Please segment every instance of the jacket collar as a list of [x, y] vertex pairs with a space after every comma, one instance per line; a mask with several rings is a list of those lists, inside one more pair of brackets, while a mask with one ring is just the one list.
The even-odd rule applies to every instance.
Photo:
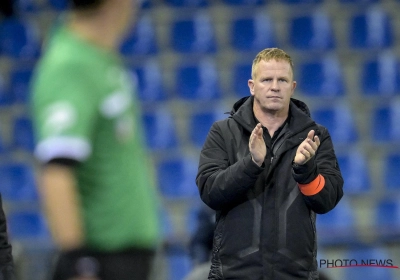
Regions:
[[[256, 124], [253, 112], [253, 106], [254, 96], [247, 96], [239, 100], [234, 104], [230, 113], [231, 117], [241, 125], [245, 129], [249, 132], [253, 130]], [[311, 125], [312, 121], [310, 115], [310, 111], [307, 105], [303, 102], [297, 99], [291, 98], [290, 106], [290, 110], [289, 129], [293, 133], [297, 132], [307, 126]]]

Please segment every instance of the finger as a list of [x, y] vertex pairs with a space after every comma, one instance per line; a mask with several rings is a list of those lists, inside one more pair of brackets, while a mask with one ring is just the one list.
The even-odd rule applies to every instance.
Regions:
[[316, 136], [318, 135], [314, 136], [314, 141], [316, 144], [318, 148], [320, 145], [320, 140], [318, 136]]
[[309, 159], [311, 157], [310, 152], [306, 151], [308, 150], [303, 149], [299, 152], [307, 159]]
[[310, 139], [307, 138], [306, 140], [307, 140], [306, 144], [307, 144], [315, 151], [317, 150], [318, 146], [318, 144]]
[[308, 139], [313, 140], [313, 139], [315, 132], [314, 130], [310, 130], [307, 136]]
[[305, 150], [309, 153], [310, 157], [314, 156], [315, 154], [316, 148], [315, 150], [312, 146], [311, 148], [311, 145], [306, 145], [304, 146], [304, 150]]
[[256, 135], [258, 138], [262, 137], [263, 132], [262, 127], [263, 126], [259, 123], [258, 123], [255, 128], [254, 131]]

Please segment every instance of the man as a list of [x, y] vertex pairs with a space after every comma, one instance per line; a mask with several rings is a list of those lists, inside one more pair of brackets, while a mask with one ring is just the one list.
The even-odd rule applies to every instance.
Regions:
[[71, 10], [63, 22], [53, 30], [45, 52], [35, 72], [32, 101], [33, 115], [38, 141], [35, 153], [43, 168], [40, 178], [40, 191], [53, 237], [61, 252], [54, 274], [53, 279], [99, 279], [104, 280], [147, 279], [155, 249], [159, 239], [157, 199], [152, 175], [145, 151], [138, 103], [134, 94], [134, 88], [118, 54], [117, 50], [127, 28], [135, 16], [137, 1], [127, 0], [73, 0]]
[[343, 182], [329, 133], [326, 128], [316, 123], [311, 119], [308, 108], [303, 102], [291, 98], [296, 87], [296, 83], [293, 78], [293, 65], [291, 57], [282, 50], [271, 47], [260, 52], [253, 61], [252, 70], [252, 78], [247, 82], [252, 96], [243, 98], [234, 105], [229, 118], [213, 124], [201, 152], [198, 172], [196, 180], [202, 200], [209, 206], [217, 211], [214, 236], [211, 268], [208, 279], [269, 279], [318, 279], [316, 256], [316, 214], [326, 213], [335, 207], [343, 195]]

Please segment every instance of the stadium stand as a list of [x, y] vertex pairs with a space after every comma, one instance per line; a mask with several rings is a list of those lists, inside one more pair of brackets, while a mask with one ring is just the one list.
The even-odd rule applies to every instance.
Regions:
[[371, 190], [371, 181], [367, 158], [360, 150], [354, 148], [347, 153], [342, 155], [338, 155], [338, 162], [341, 169], [342, 175], [344, 179], [344, 190], [347, 195], [363, 195], [368, 194]]
[[315, 9], [314, 12], [307, 15], [293, 18], [290, 21], [290, 31], [289, 29], [290, 42], [293, 47], [299, 50], [332, 50], [336, 45], [336, 39], [332, 29], [332, 24], [330, 19], [327, 13], [320, 9]]
[[138, 79], [138, 96], [141, 101], [145, 103], [164, 101], [166, 99], [166, 95], [162, 72], [159, 61], [155, 58], [150, 58], [137, 67], [132, 66], [132, 74], [134, 75], [133, 79]]
[[264, 48], [276, 46], [276, 41], [275, 37], [273, 24], [271, 19], [268, 14], [262, 13], [257, 13], [250, 17], [240, 18], [236, 18], [232, 20], [231, 25], [231, 45], [238, 51], [257, 51]]
[[375, 225], [378, 229], [377, 234], [379, 240], [393, 243], [394, 242], [400, 242], [400, 210], [399, 195], [393, 195], [380, 199], [377, 203], [375, 217]]
[[172, 23], [172, 33], [171, 38], [173, 49], [178, 52], [183, 53], [215, 53], [217, 48], [215, 33], [211, 18], [209, 14], [206, 10], [202, 10], [195, 13], [192, 18], [187, 19], [183, 20], [177, 20]]
[[298, 89], [305, 95], [324, 98], [333, 98], [345, 95], [345, 87], [341, 64], [337, 56], [333, 55], [326, 55], [321, 58], [315, 58], [310, 61], [305, 61], [298, 66], [298, 81], [299, 85]]
[[351, 20], [349, 32], [350, 44], [351, 48], [359, 48], [363, 49], [370, 48], [384, 48], [392, 46], [394, 38], [393, 33], [392, 22], [389, 16], [381, 6], [368, 6], [368, 9], [364, 13], [360, 14], [353, 15]]
[[128, 33], [125, 40], [121, 46], [121, 53], [126, 56], [143, 54], [144, 55], [155, 54], [158, 50], [157, 42], [156, 38], [155, 29], [153, 25], [152, 19], [149, 14], [144, 14], [138, 21], [131, 29]]
[[[132, 71], [131, 78], [137, 80], [145, 127], [144, 136], [155, 165], [158, 187], [163, 199], [164, 239], [169, 245], [165, 251], [166, 270], [160, 266], [161, 277], [153, 280], [183, 280], [192, 266], [185, 247], [190, 233], [194, 226], [188, 214], [199, 198], [195, 181], [199, 151], [213, 122], [223, 118], [237, 99], [249, 95], [248, 81], [251, 77], [251, 62], [257, 52], [265, 47], [278, 46], [293, 56], [295, 64], [295, 75], [298, 86], [294, 97], [305, 101], [310, 107], [312, 116], [319, 122], [329, 128], [345, 182], [344, 189], [345, 197], [332, 212], [318, 216], [317, 222], [319, 246], [324, 258], [393, 259], [393, 265], [400, 265], [400, 209], [398, 196], [400, 188], [400, 98], [400, 21], [398, 15], [400, 0], [158, 0], [142, 0], [142, 10], [139, 21], [127, 35], [121, 51]], [[0, 190], [9, 219], [11, 240], [17, 249], [15, 259], [20, 271], [20, 280], [46, 280], [45, 275], [49, 268], [48, 251], [42, 249], [51, 245], [42, 211], [37, 207], [38, 199], [35, 180], [36, 164], [32, 156], [34, 139], [27, 105], [31, 69], [39, 55], [45, 32], [50, 27], [51, 21], [67, 9], [67, 0], [16, 0], [14, 17], [0, 16]], [[331, 271], [331, 279], [400, 279], [400, 270], [358, 267]], [[41, 239], [38, 243], [25, 241]]]
[[353, 113], [347, 103], [343, 102], [336, 103], [331, 103], [336, 105], [320, 108], [315, 108], [311, 114], [315, 120], [317, 122], [323, 125], [328, 128], [333, 141], [337, 146], [345, 144], [354, 143], [358, 140], [359, 136], [356, 125]]
[[400, 64], [399, 60], [396, 57], [393, 52], [389, 51], [385, 51], [380, 53], [375, 57], [365, 61], [362, 66], [362, 93], [366, 96], [374, 96], [389, 97], [396, 94], [400, 94], [400, 72], [399, 68]]
[[400, 102], [392, 99], [390, 104], [376, 105], [373, 110], [372, 115], [372, 123], [371, 127], [373, 140], [379, 143], [385, 142], [388, 143], [399, 143], [400, 137], [400, 126], [398, 121], [397, 121], [400, 114]]
[[[379, 260], [382, 263], [386, 263], [386, 265], [390, 265], [389, 260], [391, 260], [390, 254], [387, 250], [377, 247], [360, 246], [353, 248], [349, 252], [346, 258], [350, 260], [356, 260], [358, 264], [362, 265], [363, 261], [368, 264], [377, 264]], [[368, 267], [358, 266], [360, 267], [355, 267], [344, 269], [345, 273], [345, 279], [363, 280], [367, 280], [382, 279], [392, 280], [396, 279], [394, 276], [393, 269], [385, 269], [381, 267]]]
[[384, 157], [383, 174], [384, 186], [386, 191], [393, 191], [400, 192], [400, 154], [398, 153], [393, 152], [388, 154]]
[[145, 138], [150, 149], [155, 150], [172, 149], [177, 148], [178, 144], [178, 140], [176, 127], [174, 119], [170, 111], [166, 108], [161, 106], [155, 110], [143, 113], [143, 119], [145, 126]]
[[24, 20], [19, 18], [11, 17], [3, 20], [0, 26], [0, 49], [3, 55], [13, 58], [20, 59], [33, 59], [37, 58], [40, 54], [40, 36], [37, 23], [32, 20]]
[[216, 63], [210, 59], [202, 59], [197, 63], [190, 65], [181, 64], [176, 71], [176, 84], [175, 84], [177, 96], [183, 99], [195, 101], [206, 101], [218, 99], [221, 97], [221, 90], [219, 82], [219, 72]]

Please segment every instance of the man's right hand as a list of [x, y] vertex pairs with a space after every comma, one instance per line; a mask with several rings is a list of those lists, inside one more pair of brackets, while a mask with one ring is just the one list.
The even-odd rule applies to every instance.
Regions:
[[266, 156], [266, 147], [263, 136], [263, 130], [262, 126], [259, 122], [252, 132], [250, 136], [249, 144], [249, 148], [252, 158], [252, 159], [258, 166], [262, 165]]

